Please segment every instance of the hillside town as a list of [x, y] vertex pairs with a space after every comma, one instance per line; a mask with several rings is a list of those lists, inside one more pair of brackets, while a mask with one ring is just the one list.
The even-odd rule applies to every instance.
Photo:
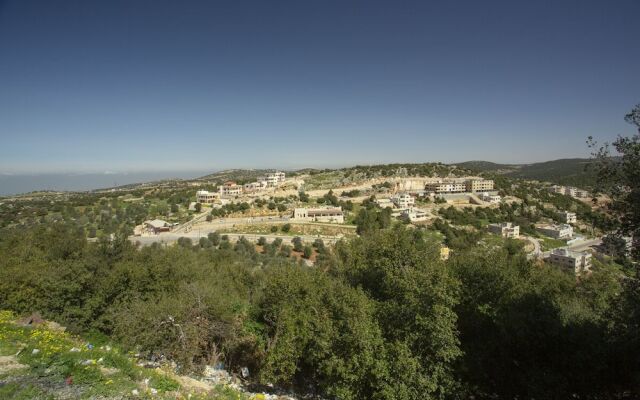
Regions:
[[[223, 234], [231, 240], [245, 239], [270, 242], [288, 240], [295, 236], [308, 245], [320, 240], [330, 244], [358, 234], [359, 229], [357, 219], [363, 209], [387, 210], [389, 217], [419, 229], [434, 229], [448, 213], [482, 213], [484, 209], [502, 213], [506, 209], [517, 209], [536, 217], [524, 231], [516, 222], [523, 217], [501, 222], [490, 222], [483, 224], [481, 230], [506, 240], [516, 240], [521, 242], [529, 257], [566, 269], [570, 260], [574, 260], [571, 271], [578, 275], [590, 272], [590, 261], [593, 254], [606, 255], [606, 250], [602, 245], [602, 236], [595, 235], [578, 218], [575, 208], [565, 209], [544, 203], [526, 206], [523, 199], [515, 194], [496, 187], [493, 179], [469, 175], [442, 177], [409, 176], [401, 168], [390, 176], [357, 180], [347, 185], [326, 183], [322, 188], [307, 184], [318, 177], [295, 174], [292, 178], [282, 171], [271, 171], [243, 184], [228, 180], [216, 186], [216, 190], [198, 189], [189, 207], [193, 214], [192, 218], [182, 223], [168, 222], [161, 219], [149, 220], [136, 227], [131, 240], [142, 245], [177, 242], [182, 236], [198, 241], [215, 233]], [[588, 192], [574, 187], [562, 187], [555, 185], [540, 186], [551, 194], [569, 197], [589, 208]], [[451, 250], [444, 242], [441, 250], [444, 258], [448, 258]], [[207, 182], [192, 182], [197, 186], [208, 186]]]

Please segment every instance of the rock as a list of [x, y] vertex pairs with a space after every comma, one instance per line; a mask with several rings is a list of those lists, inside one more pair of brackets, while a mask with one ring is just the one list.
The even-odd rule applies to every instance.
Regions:
[[132, 395], [137, 396], [139, 395], [139, 391], [137, 389], [133, 389], [131, 392]]
[[50, 330], [61, 332], [65, 332], [67, 328], [55, 322], [51, 321], [46, 321], [46, 327]]
[[40, 353], [40, 350], [36, 348], [37, 349], [33, 349], [32, 351], [32, 355], [36, 355], [36, 354]]
[[26, 365], [20, 364], [17, 360], [15, 356], [0, 356], [0, 374], [4, 374], [14, 370], [22, 369], [27, 367]]
[[206, 366], [203, 372], [203, 378], [208, 381], [210, 381], [215, 384], [228, 384], [232, 382], [232, 378], [230, 374], [226, 370], [209, 366]]
[[30, 326], [39, 325], [45, 322], [45, 321], [41, 316], [40, 314], [36, 312], [27, 317], [18, 320], [16, 324], [23, 326]]

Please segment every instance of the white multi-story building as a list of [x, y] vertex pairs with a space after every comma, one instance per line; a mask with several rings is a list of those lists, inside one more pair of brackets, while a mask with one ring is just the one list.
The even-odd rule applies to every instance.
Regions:
[[489, 203], [496, 204], [501, 202], [501, 196], [497, 195], [493, 195], [487, 192], [483, 192], [479, 194], [479, 198], [484, 201]]
[[425, 186], [425, 190], [428, 192], [432, 192], [438, 194], [460, 193], [464, 193], [466, 190], [466, 184], [463, 182], [437, 182], [433, 183], [427, 183]]
[[565, 211], [563, 211], [558, 213], [559, 216], [562, 221], [568, 224], [574, 224], [577, 222], [577, 218], [576, 213]]
[[558, 239], [570, 239], [573, 235], [573, 226], [566, 224], [560, 224], [556, 225], [544, 225], [536, 227], [538, 231], [547, 236]]
[[427, 183], [425, 186], [425, 191], [440, 194], [456, 193], [479, 192], [489, 191], [494, 189], [494, 184], [493, 180], [477, 179], [468, 179], [464, 180], [447, 180], [436, 182]]
[[258, 178], [258, 182], [266, 182], [267, 186], [270, 187], [276, 187], [278, 186], [285, 181], [285, 173], [283, 172], [278, 171], [270, 173], [269, 173], [265, 176], [263, 176]]
[[576, 252], [563, 248], [561, 248], [552, 250], [549, 257], [549, 261], [554, 264], [571, 269], [575, 274], [579, 274], [590, 271], [592, 263], [591, 264], [592, 254], [588, 252]]
[[220, 198], [220, 194], [215, 192], [211, 192], [204, 190], [198, 190], [196, 193], [196, 199], [198, 203], [207, 204], [212, 204], [216, 202]]
[[406, 193], [402, 193], [396, 195], [391, 198], [391, 200], [396, 207], [403, 209], [407, 209], [413, 207], [415, 203], [415, 199], [410, 195]]
[[571, 197], [578, 198], [588, 198], [590, 195], [588, 191], [574, 187], [570, 186], [562, 186], [554, 185], [549, 187], [549, 191], [554, 193], [563, 194]]
[[411, 222], [416, 222], [423, 221], [427, 220], [428, 216], [428, 215], [425, 211], [415, 208], [406, 208], [408, 209], [404, 209], [401, 213], [401, 218], [403, 218], [410, 221]]
[[239, 185], [234, 182], [230, 181], [229, 181], [218, 187], [220, 196], [234, 196], [242, 194], [243, 188]]
[[256, 181], [258, 182], [254, 182], [248, 183], [243, 185], [243, 190], [246, 192], [254, 192], [264, 190], [268, 187], [268, 185], [266, 181]]
[[514, 225], [510, 222], [501, 223], [491, 224], [488, 226], [489, 232], [500, 235], [505, 238], [519, 238], [519, 225]]
[[341, 207], [327, 207], [323, 208], [294, 208], [293, 219], [297, 220], [319, 222], [325, 222], [344, 223], [344, 214]]

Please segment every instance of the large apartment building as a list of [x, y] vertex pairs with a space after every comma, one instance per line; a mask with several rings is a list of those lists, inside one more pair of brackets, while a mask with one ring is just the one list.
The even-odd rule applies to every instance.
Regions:
[[406, 193], [402, 193], [396, 195], [391, 198], [391, 200], [396, 207], [403, 209], [408, 209], [413, 207], [415, 203], [415, 199], [410, 195]]
[[476, 179], [470, 179], [465, 182], [467, 192], [481, 192], [490, 191], [494, 189], [494, 180]]
[[591, 265], [592, 254], [588, 252], [575, 252], [562, 248], [555, 249], [550, 253], [549, 260], [552, 263], [572, 270], [575, 274], [579, 274], [590, 271]]
[[557, 239], [570, 239], [573, 235], [573, 226], [566, 224], [559, 224], [557, 225], [547, 225], [537, 226], [536, 229], [543, 234], [550, 237]]
[[494, 190], [494, 184], [493, 180], [477, 179], [468, 179], [466, 180], [446, 180], [438, 182], [433, 182], [425, 184], [425, 191], [437, 194], [467, 193], [472, 192], [484, 192]]
[[344, 223], [344, 214], [341, 207], [326, 207], [322, 208], [294, 208], [293, 219], [296, 220], [319, 222], [325, 222]]
[[488, 226], [489, 232], [500, 235], [505, 238], [519, 238], [519, 225], [514, 225], [510, 222], [501, 223], [491, 224]]
[[276, 172], [269, 173], [266, 175], [258, 178], [258, 182], [265, 182], [268, 187], [274, 187], [278, 186], [285, 181], [285, 173], [280, 171], [274, 171]]
[[438, 194], [460, 193], [464, 193], [466, 190], [466, 184], [463, 182], [436, 182], [432, 183], [427, 183], [425, 186], [425, 192], [432, 192]]
[[229, 181], [218, 187], [220, 196], [234, 196], [242, 194], [243, 188], [241, 185], [239, 185], [232, 181]]
[[205, 204], [214, 204], [220, 198], [220, 194], [215, 192], [211, 192], [204, 190], [198, 190], [196, 193], [196, 198], [198, 203]]
[[571, 197], [578, 198], [587, 198], [591, 195], [588, 191], [574, 187], [570, 186], [564, 186], [554, 185], [549, 187], [549, 191], [554, 193], [563, 194]]

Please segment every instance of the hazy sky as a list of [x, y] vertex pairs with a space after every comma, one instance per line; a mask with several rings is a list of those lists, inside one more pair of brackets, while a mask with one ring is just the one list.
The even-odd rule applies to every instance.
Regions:
[[0, 172], [113, 171], [323, 166], [350, 165], [358, 163], [487, 160], [502, 162], [527, 162], [588, 155], [585, 139], [589, 134], [604, 139], [635, 132], [622, 118], [640, 99], [639, 0], [553, 1], [305, 1], [55, 1], [0, 1]]

